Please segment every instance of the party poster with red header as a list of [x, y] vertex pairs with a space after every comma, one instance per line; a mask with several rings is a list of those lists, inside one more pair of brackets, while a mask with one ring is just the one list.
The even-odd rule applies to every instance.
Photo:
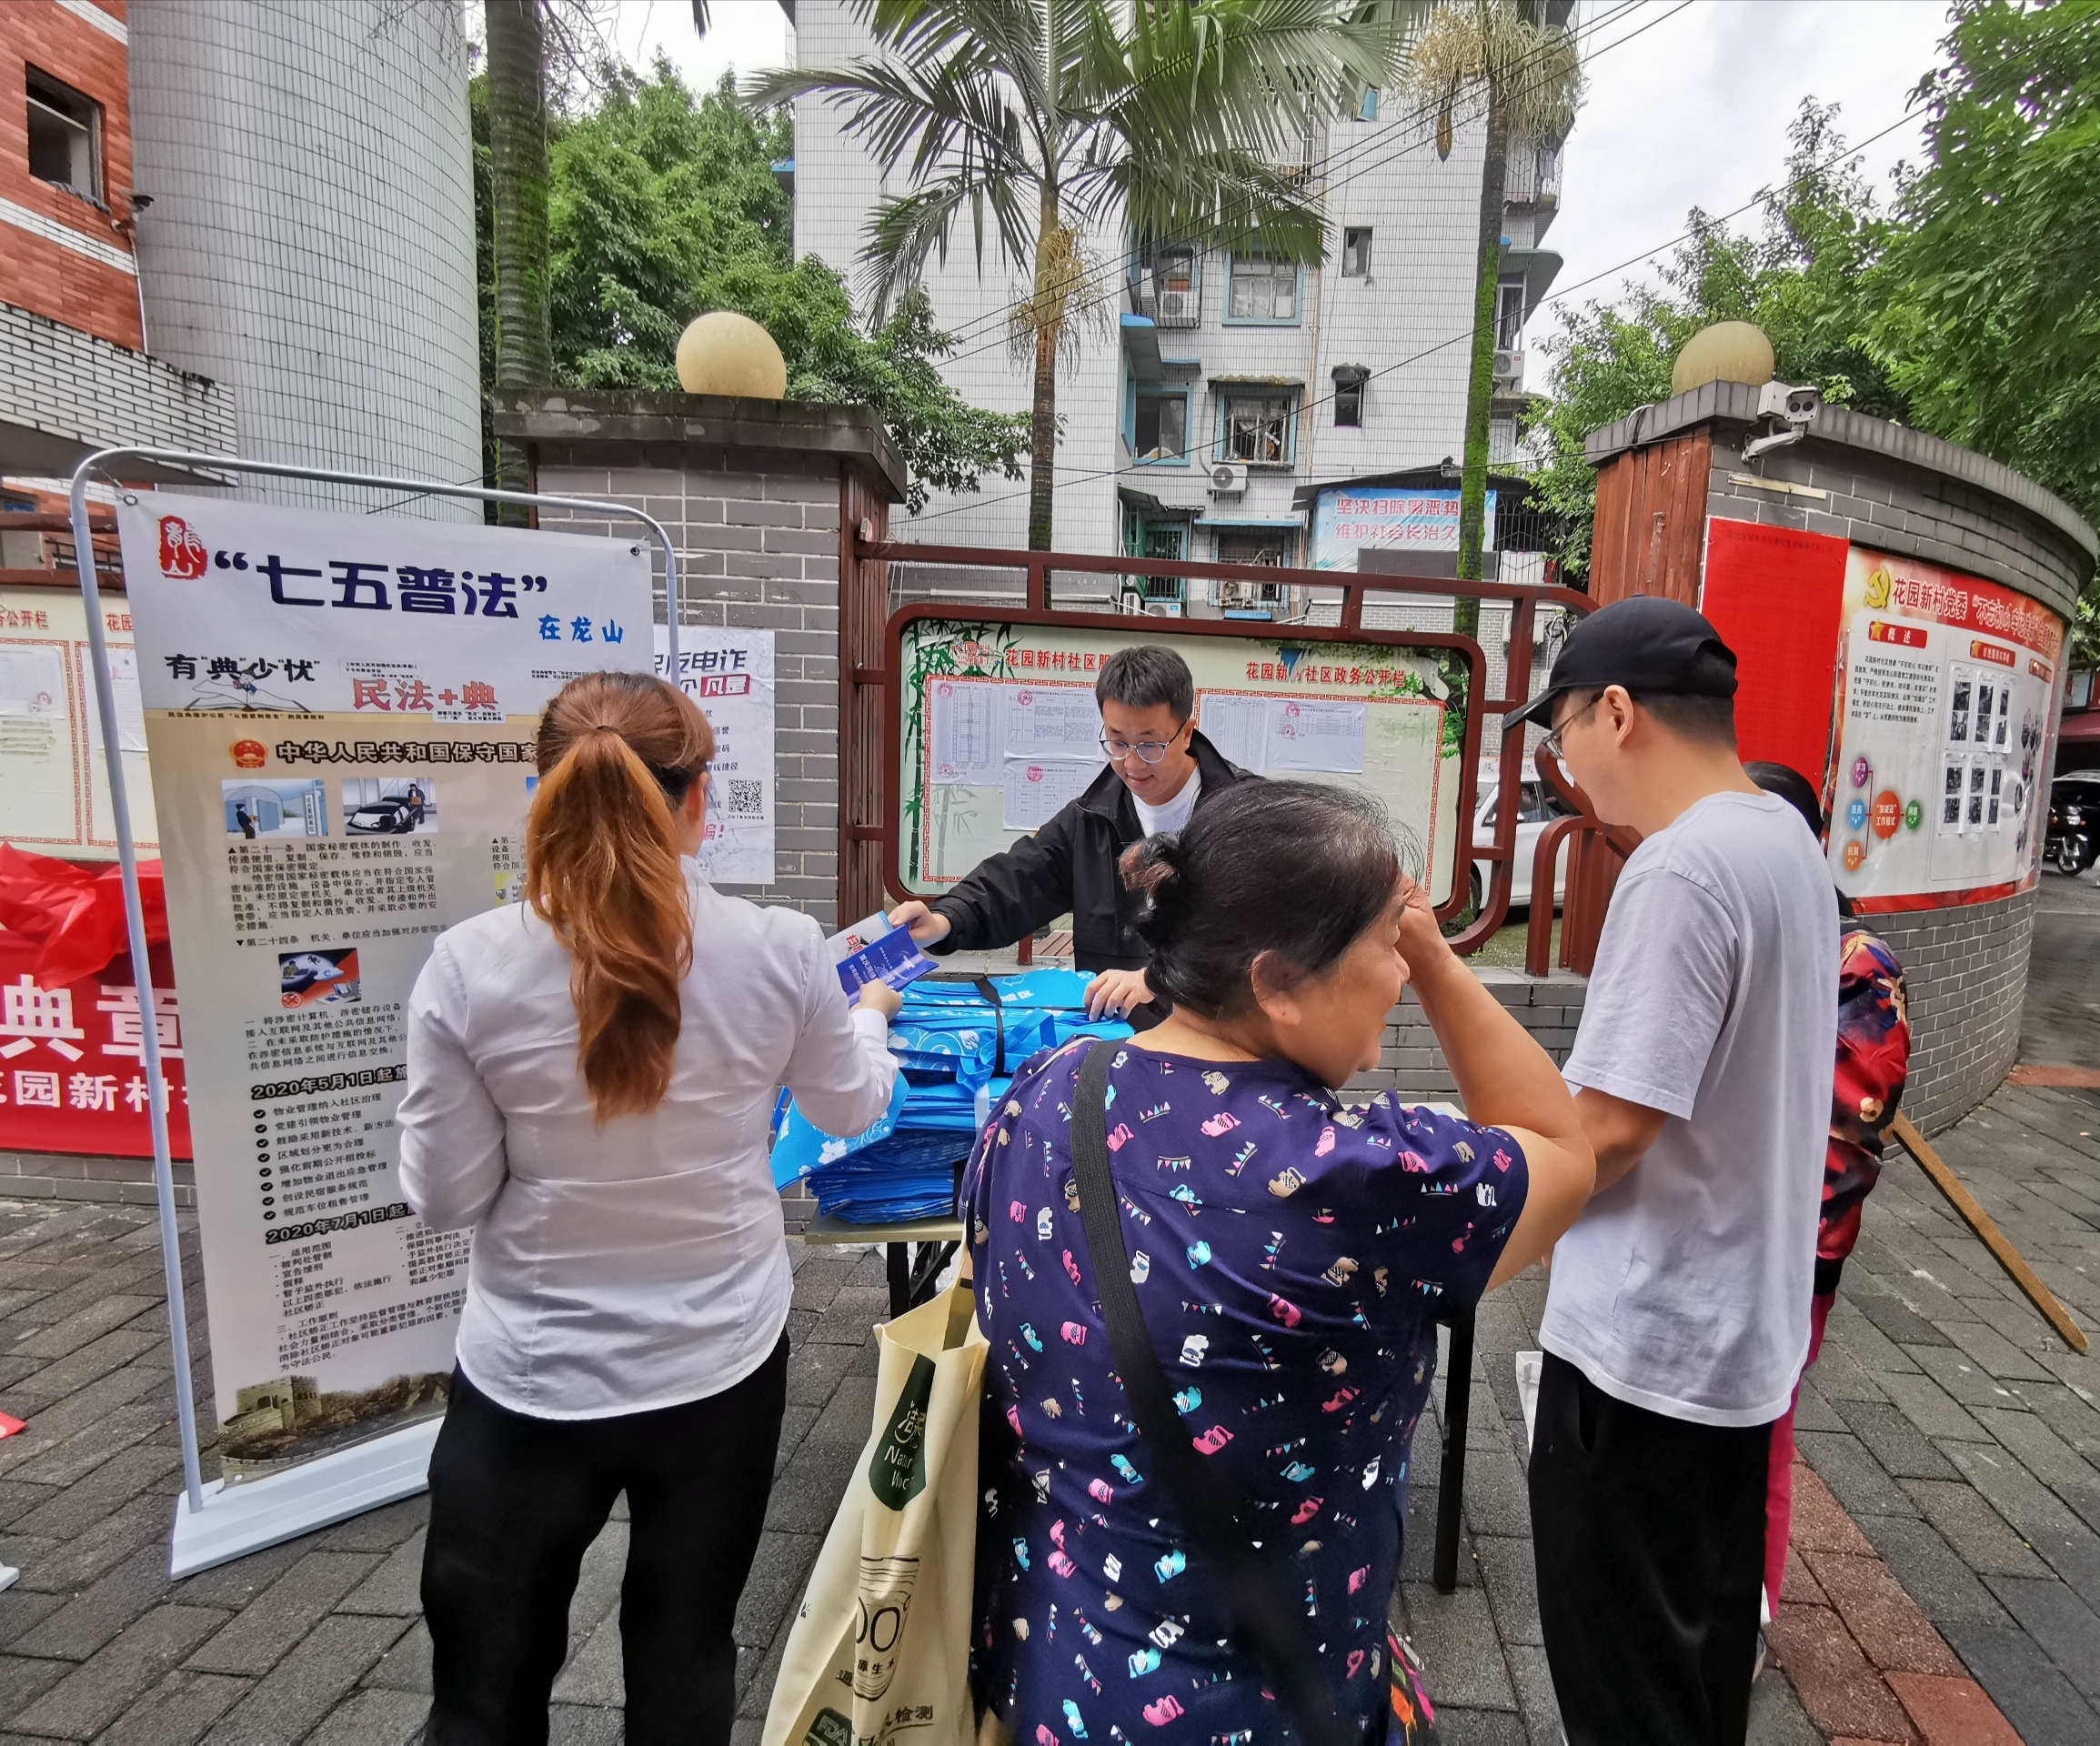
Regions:
[[2036, 877], [2065, 628], [2064, 619], [2015, 591], [1958, 571], [1854, 547], [1847, 560], [1840, 655], [1842, 685], [1828, 783], [1831, 819], [1828, 849], [1837, 884], [1864, 910], [1894, 910], [1984, 901], [2025, 889]]

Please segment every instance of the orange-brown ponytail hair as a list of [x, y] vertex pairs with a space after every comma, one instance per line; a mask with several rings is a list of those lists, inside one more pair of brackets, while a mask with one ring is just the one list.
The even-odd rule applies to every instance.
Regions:
[[653, 1109], [666, 1095], [680, 1023], [680, 985], [691, 961], [691, 926], [673, 815], [713, 754], [713, 736], [704, 715], [686, 694], [655, 676], [608, 671], [578, 677], [565, 686], [542, 716], [536, 746], [540, 779], [526, 822], [526, 898], [573, 957], [570, 989], [579, 1025], [578, 1069], [600, 1121]]

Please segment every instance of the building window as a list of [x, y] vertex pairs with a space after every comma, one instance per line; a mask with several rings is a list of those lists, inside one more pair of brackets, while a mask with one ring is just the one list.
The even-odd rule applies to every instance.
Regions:
[[1372, 231], [1370, 227], [1349, 227], [1344, 229], [1341, 260], [1341, 273], [1344, 277], [1369, 278], [1371, 270]]
[[1151, 317], [1161, 327], [1194, 327], [1201, 318], [1199, 260], [1192, 247], [1182, 245], [1167, 245], [1141, 251], [1137, 265], [1136, 313]]
[[1135, 387], [1132, 396], [1132, 416], [1129, 434], [1131, 451], [1138, 463], [1187, 464], [1189, 394], [1186, 389], [1157, 390]]
[[26, 69], [28, 163], [32, 176], [101, 205], [103, 196], [101, 182], [101, 106], [77, 91], [33, 67]]
[[1526, 312], [1525, 282], [1521, 280], [1502, 281], [1497, 287], [1495, 327], [1495, 345], [1500, 350], [1513, 351], [1521, 349]]
[[1356, 119], [1360, 121], [1374, 121], [1378, 118], [1380, 95], [1379, 88], [1374, 85], [1365, 88], [1356, 112]]
[[1227, 391], [1221, 394], [1219, 459], [1266, 466], [1288, 465], [1291, 461], [1295, 396], [1291, 393]]
[[1361, 428], [1362, 424], [1362, 410], [1364, 386], [1363, 377], [1351, 379], [1337, 379], [1334, 393], [1334, 426], [1339, 428]]
[[1227, 319], [1237, 322], [1296, 325], [1298, 318], [1299, 268], [1296, 264], [1267, 257], [1234, 256], [1231, 264]]

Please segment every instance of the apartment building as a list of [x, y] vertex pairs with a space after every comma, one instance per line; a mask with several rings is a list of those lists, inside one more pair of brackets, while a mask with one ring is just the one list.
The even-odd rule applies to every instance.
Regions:
[[[70, 560], [70, 540], [51, 526], [66, 475], [95, 448], [138, 443], [467, 483], [481, 477], [474, 230], [466, 48], [456, 0], [6, 0], [0, 7], [0, 568], [44, 568]], [[367, 508], [387, 498], [292, 482], [248, 481], [244, 495]], [[426, 499], [403, 512], [455, 516], [475, 511]], [[166, 469], [133, 465], [131, 478], [172, 477]]]
[[150, 352], [139, 281], [136, 228], [150, 199], [134, 192], [134, 152], [127, 75], [129, 34], [125, 0], [10, 0], [0, 15], [0, 568], [40, 569], [71, 546], [44, 525], [65, 506], [54, 487], [88, 452], [124, 442], [224, 448], [234, 439], [231, 398], [218, 384]]
[[[1358, 549], [1345, 530], [1405, 522], [1417, 574], [1453, 574], [1457, 486], [1439, 470], [1462, 449], [1485, 116], [1460, 108], [1447, 154], [1439, 154], [1435, 118], [1374, 92], [1356, 115], [1333, 119], [1306, 139], [1301, 170], [1328, 219], [1325, 259], [1304, 266], [1201, 238], [1134, 239], [1112, 224], [1087, 237], [1102, 305], [1059, 383], [1060, 443], [1055, 546], [1081, 552], [1355, 569]], [[1497, 463], [1515, 467], [1515, 414], [1524, 394], [1524, 327], [1561, 263], [1542, 243], [1561, 199], [1558, 150], [1512, 152], [1496, 325]], [[893, 186], [820, 98], [796, 104], [796, 247], [853, 275], [868, 219]], [[926, 276], [939, 321], [963, 340], [944, 373], [960, 394], [1002, 411], [1028, 406], [1030, 372], [1008, 356], [1002, 317], [1022, 278], [989, 247], [980, 269], [964, 221], [950, 256]], [[992, 480], [975, 497], [936, 497], [920, 516], [899, 523], [903, 538], [1000, 547], [1025, 545], [1027, 488]], [[798, 64], [834, 66], [873, 48], [847, 0], [790, 0]], [[1156, 613], [1286, 610], [1277, 590], [1228, 585], [1224, 592], [1160, 577], [1124, 585]], [[1355, 514], [1337, 516], [1335, 497], [1345, 491]]]

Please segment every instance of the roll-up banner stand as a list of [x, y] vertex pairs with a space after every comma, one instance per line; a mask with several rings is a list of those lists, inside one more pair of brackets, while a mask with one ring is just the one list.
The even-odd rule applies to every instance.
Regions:
[[[86, 517], [85, 484], [140, 459], [214, 477], [259, 473], [397, 492], [556, 507], [640, 524], [647, 537], [628, 539], [306, 509], [221, 497], [117, 489], [117, 522], [139, 669], [182, 1027], [222, 1479], [202, 1481], [157, 1036], [142, 1027], [185, 1480], [171, 1535], [171, 1575], [180, 1578], [420, 1490], [445, 1404], [470, 1239], [423, 1228], [400, 1193], [396, 1110], [405, 1089], [404, 1018], [409, 992], [437, 932], [487, 908], [521, 898], [524, 830], [539, 714], [567, 680], [593, 670], [651, 671], [662, 643], [676, 671], [678, 593], [674, 549], [658, 523], [624, 505], [150, 449], [116, 449], [90, 457], [73, 476], [72, 509], [135, 965], [147, 962], [134, 841]], [[652, 627], [650, 539], [662, 551], [668, 625]]]

